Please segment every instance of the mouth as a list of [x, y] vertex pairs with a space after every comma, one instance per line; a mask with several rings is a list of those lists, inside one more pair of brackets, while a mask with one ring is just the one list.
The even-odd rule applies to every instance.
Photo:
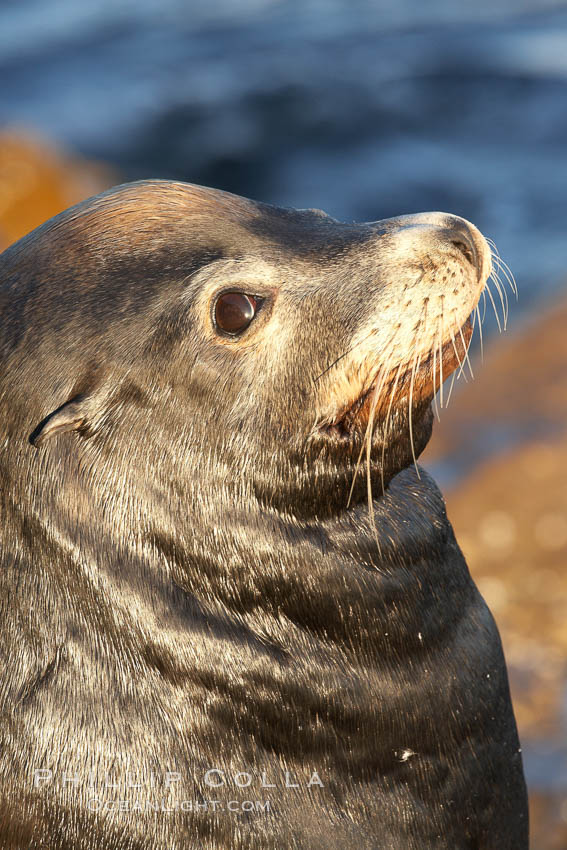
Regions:
[[390, 369], [386, 375], [379, 370], [369, 386], [347, 407], [340, 411], [332, 421], [321, 425], [318, 429], [334, 439], [350, 440], [354, 434], [364, 434], [371, 420], [375, 422], [392, 415], [394, 410], [405, 409], [408, 413], [429, 405], [445, 381], [454, 373], [460, 374], [468, 358], [468, 351], [474, 328], [471, 314], [455, 335], [441, 344], [432, 346], [427, 354], [412, 358]]

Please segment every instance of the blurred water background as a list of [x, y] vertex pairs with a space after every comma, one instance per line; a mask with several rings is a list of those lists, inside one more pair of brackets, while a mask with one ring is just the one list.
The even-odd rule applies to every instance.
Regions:
[[[510, 309], [511, 334], [489, 346], [480, 380], [456, 394], [454, 408], [444, 416], [426, 460], [448, 492], [449, 512], [470, 565], [501, 626], [524, 746], [532, 800], [534, 850], [567, 849], [567, 497], [565, 488], [567, 403], [565, 323], [567, 319], [567, 3], [551, 0], [482, 0], [459, 4], [452, 0], [211, 0], [207, 3], [172, 0], [0, 0], [0, 248], [70, 203], [116, 182], [147, 177], [176, 178], [226, 189], [267, 202], [298, 207], [318, 206], [341, 220], [369, 220], [437, 208], [467, 217], [492, 238], [516, 275], [521, 297]], [[489, 317], [485, 332], [493, 336], [497, 325]]]

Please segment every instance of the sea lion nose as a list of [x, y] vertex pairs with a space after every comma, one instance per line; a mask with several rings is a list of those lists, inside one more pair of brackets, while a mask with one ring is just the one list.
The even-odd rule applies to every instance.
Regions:
[[464, 218], [452, 214], [441, 212], [428, 212], [406, 216], [396, 220], [401, 229], [414, 236], [416, 248], [427, 252], [433, 249], [444, 255], [447, 251], [455, 255], [455, 248], [475, 271], [478, 283], [483, 284], [489, 276], [491, 271], [491, 253], [488, 243], [476, 226]]
[[441, 229], [442, 237], [445, 243], [449, 243], [460, 252], [471, 266], [476, 270], [478, 281], [483, 283], [489, 275], [491, 267], [491, 252], [486, 240], [475, 226], [465, 219], [455, 215], [444, 214]]
[[483, 247], [484, 239], [476, 228], [464, 219], [456, 216], [447, 216], [443, 234], [444, 238], [454, 246], [477, 271], [477, 274], [480, 280], [484, 267], [484, 251]]
[[443, 256], [448, 254], [455, 258], [457, 251], [475, 272], [478, 284], [483, 286], [492, 271], [492, 254], [487, 241], [475, 225], [459, 216], [443, 212], [423, 212], [378, 222], [380, 236], [389, 235], [402, 246], [413, 245], [414, 250], [421, 254], [429, 256], [438, 255]]

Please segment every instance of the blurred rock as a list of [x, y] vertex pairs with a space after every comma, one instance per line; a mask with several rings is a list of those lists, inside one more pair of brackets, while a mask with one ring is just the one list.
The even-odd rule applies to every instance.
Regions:
[[464, 386], [461, 377], [458, 391], [446, 410], [441, 411], [441, 422], [436, 424], [432, 441], [427, 451], [427, 458], [432, 461], [442, 457], [444, 463], [451, 459], [459, 469], [474, 467], [487, 455], [500, 452], [535, 438], [547, 439], [560, 434], [567, 428], [567, 402], [565, 365], [567, 361], [567, 300], [560, 300], [522, 328], [492, 340], [485, 352], [484, 363], [474, 362], [475, 380]]
[[48, 219], [75, 203], [101, 191], [118, 182], [115, 174], [107, 167], [62, 154], [45, 142], [27, 133], [11, 129], [0, 131], [0, 251]]
[[498, 622], [507, 658], [516, 714], [520, 729], [531, 801], [533, 850], [553, 850], [567, 847], [567, 592], [567, 333], [567, 301], [562, 301], [515, 336], [496, 339], [486, 353], [484, 365], [476, 364], [477, 379], [461, 390], [441, 416], [430, 447], [424, 457], [425, 466], [442, 469], [453, 461], [469, 472], [455, 488], [446, 491], [448, 513], [473, 576]]

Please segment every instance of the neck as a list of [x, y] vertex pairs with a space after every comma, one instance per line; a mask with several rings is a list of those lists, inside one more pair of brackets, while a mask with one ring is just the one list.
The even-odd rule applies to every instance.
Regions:
[[[413, 620], [422, 613], [427, 618], [427, 600], [435, 583], [446, 582], [447, 558], [441, 557], [452, 534], [439, 492], [427, 474], [410, 467], [393, 478], [384, 494], [373, 502], [373, 517], [364, 502], [347, 508], [346, 501], [326, 518], [301, 518], [262, 504], [249, 492], [239, 494], [220, 488], [205, 505], [201, 493], [189, 500], [186, 493], [148, 491], [117, 496], [108, 514], [104, 498], [84, 500], [85, 517], [67, 516], [56, 532], [60, 554], [49, 558], [54, 584], [76, 583], [73, 595], [76, 613], [93, 622], [104, 615], [110, 631], [153, 632], [157, 643], [170, 630], [190, 634], [199, 622], [205, 628], [239, 630], [251, 640], [268, 633], [276, 646], [283, 617], [291, 634], [300, 628], [324, 643], [329, 640], [352, 647], [358, 639], [377, 652], [379, 645], [372, 636], [383, 619], [389, 633], [404, 640], [405, 621], [416, 635], [426, 626]], [[53, 494], [42, 493], [42, 502], [51, 516], [64, 516], [62, 504], [82, 504], [55, 486]], [[399, 615], [398, 626], [390, 623], [384, 600], [395, 601]], [[49, 501], [59, 499], [57, 507]]]

